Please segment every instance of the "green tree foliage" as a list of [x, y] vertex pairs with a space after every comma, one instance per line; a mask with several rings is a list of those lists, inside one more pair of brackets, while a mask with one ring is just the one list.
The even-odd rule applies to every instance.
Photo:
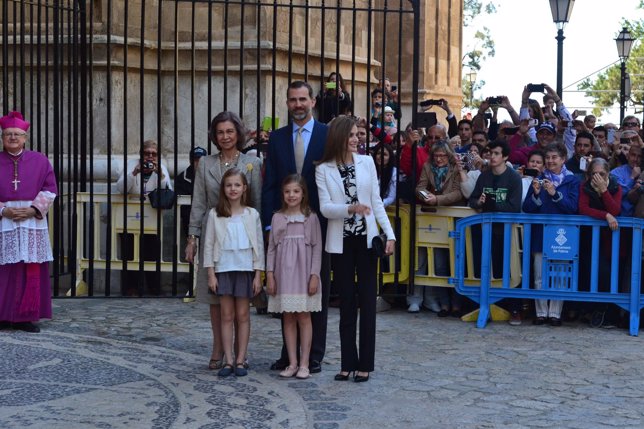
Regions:
[[[462, 66], [464, 71], [470, 70], [479, 71], [483, 62], [490, 57], [494, 57], [495, 53], [495, 44], [488, 27], [484, 26], [476, 30], [473, 36], [470, 40], [464, 41], [464, 47], [465, 53], [462, 60]], [[496, 6], [492, 1], [484, 3], [482, 0], [464, 0], [464, 10], [463, 27], [467, 28], [475, 25], [475, 19], [482, 14], [489, 14], [496, 13]], [[472, 107], [470, 104], [472, 85], [466, 78], [462, 78], [462, 88], [464, 96], [464, 103], [465, 107]], [[485, 81], [477, 81], [474, 85], [474, 92], [485, 85]], [[473, 104], [477, 104], [479, 100], [473, 100]]]
[[[578, 85], [578, 89], [585, 91], [585, 95], [593, 100], [595, 107], [592, 113], [599, 116], [602, 112], [614, 107], [619, 104], [620, 100], [621, 70], [621, 63], [618, 59], [616, 63], [607, 68], [593, 79], [588, 77]], [[627, 100], [627, 105], [643, 106], [644, 101], [644, 94], [640, 90], [644, 85], [644, 62], [640, 59], [644, 57], [644, 44], [637, 42], [644, 39], [644, 22], [634, 22], [624, 21], [623, 26], [629, 29], [631, 36], [635, 39], [628, 61], [627, 59], [626, 68], [630, 78], [631, 85], [630, 104]], [[640, 0], [639, 8], [644, 8], [644, 0]]]

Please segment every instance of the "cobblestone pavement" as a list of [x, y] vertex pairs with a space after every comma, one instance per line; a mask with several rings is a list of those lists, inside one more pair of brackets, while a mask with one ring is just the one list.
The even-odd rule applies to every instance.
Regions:
[[399, 309], [378, 314], [376, 369], [368, 383], [336, 382], [332, 377], [339, 369], [338, 311], [330, 309], [328, 349], [322, 372], [305, 381], [280, 380], [275, 372], [269, 371], [270, 362], [278, 356], [281, 339], [279, 320], [253, 313], [250, 351], [251, 370], [248, 377], [220, 379], [206, 367], [212, 343], [206, 306], [167, 299], [55, 299], [54, 320], [43, 322], [40, 335], [0, 330], [0, 428], [477, 428], [644, 428], [644, 340], [639, 337], [631, 337], [623, 330], [594, 329], [578, 324], [557, 328], [527, 325], [512, 327], [504, 323], [491, 323], [484, 329], [451, 318], [440, 319], [428, 311], [413, 315]]

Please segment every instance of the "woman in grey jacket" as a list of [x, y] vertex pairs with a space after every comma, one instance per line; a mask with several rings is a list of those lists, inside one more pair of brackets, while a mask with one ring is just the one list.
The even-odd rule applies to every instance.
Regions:
[[[212, 119], [209, 135], [212, 141], [220, 151], [216, 154], [202, 157], [195, 176], [190, 217], [188, 242], [185, 250], [186, 260], [192, 263], [196, 254], [199, 237], [205, 236], [209, 209], [217, 205], [222, 177], [226, 171], [234, 167], [242, 171], [246, 177], [249, 189], [249, 206], [256, 208], [261, 207], [261, 162], [259, 158], [240, 152], [245, 143], [246, 130], [240, 118], [233, 112], [221, 112]], [[199, 269], [197, 275], [196, 297], [198, 302], [209, 304], [213, 337], [213, 347], [209, 365], [209, 369], [220, 369], [223, 365], [223, 346], [221, 340], [221, 313], [218, 295], [208, 294], [208, 280], [206, 270]], [[203, 267], [203, 243], [199, 242], [199, 268]]]

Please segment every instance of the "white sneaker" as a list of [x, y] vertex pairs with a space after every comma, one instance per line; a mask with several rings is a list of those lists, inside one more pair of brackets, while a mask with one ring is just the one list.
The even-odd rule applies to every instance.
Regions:
[[407, 311], [409, 312], [407, 313], [418, 313], [420, 310], [419, 304], [413, 303], [411, 304], [410, 304]]

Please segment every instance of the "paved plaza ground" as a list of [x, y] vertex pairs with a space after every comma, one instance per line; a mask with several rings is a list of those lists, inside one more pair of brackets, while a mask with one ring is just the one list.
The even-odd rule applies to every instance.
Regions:
[[644, 428], [644, 337], [630, 337], [623, 329], [594, 329], [578, 323], [557, 328], [528, 325], [512, 327], [505, 323], [491, 323], [484, 330], [452, 318], [442, 319], [431, 313], [408, 314], [403, 308], [378, 313], [376, 369], [368, 383], [336, 382], [332, 378], [339, 369], [338, 309], [330, 309], [327, 357], [322, 372], [305, 381], [283, 380], [267, 368], [278, 355], [281, 341], [279, 320], [253, 313], [250, 352], [251, 370], [248, 377], [220, 379], [206, 368], [212, 343], [206, 306], [174, 299], [60, 299], [54, 301], [54, 320], [43, 322], [40, 335], [0, 330], [0, 428], [357, 428]]

